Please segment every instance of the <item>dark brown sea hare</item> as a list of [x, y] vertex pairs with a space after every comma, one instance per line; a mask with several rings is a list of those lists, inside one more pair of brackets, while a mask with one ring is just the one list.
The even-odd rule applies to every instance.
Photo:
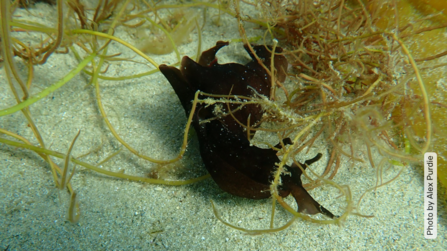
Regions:
[[[261, 199], [270, 197], [270, 186], [276, 166], [280, 161], [276, 150], [259, 148], [250, 144], [245, 127], [238, 123], [257, 125], [263, 114], [262, 108], [255, 104], [248, 104], [239, 109], [239, 104], [227, 104], [217, 103], [212, 105], [198, 104], [192, 122], [193, 126], [197, 133], [200, 146], [201, 155], [205, 166], [216, 183], [225, 191], [234, 195], [254, 199]], [[229, 42], [218, 41], [216, 46], [202, 53], [199, 61], [195, 62], [186, 55], [182, 60], [180, 69], [161, 64], [159, 69], [168, 80], [178, 96], [187, 116], [191, 110], [195, 93], [199, 90], [205, 93], [221, 95], [233, 95], [251, 97], [260, 94], [266, 96], [270, 96], [271, 82], [270, 76], [245, 44], [246, 51], [250, 54], [252, 61], [245, 65], [234, 63], [218, 64], [215, 55], [220, 48], [226, 46]], [[333, 215], [312, 198], [303, 187], [300, 178], [302, 171], [297, 165], [286, 166], [288, 173], [281, 176], [282, 183], [278, 191], [280, 196], [285, 197], [292, 194], [298, 205], [298, 212], [313, 214], [321, 213], [334, 219]], [[283, 83], [286, 77], [287, 59], [281, 55], [274, 55], [274, 65], [277, 79]], [[270, 65], [271, 55], [271, 49], [259, 44], [259, 46], [252, 46], [256, 54], [266, 65]], [[304, 168], [321, 158], [321, 153], [300, 165]], [[277, 53], [283, 52], [281, 48], [276, 48]], [[286, 139], [284, 143], [289, 144], [290, 140]], [[232, 115], [228, 114], [229, 106]], [[276, 147], [280, 148], [281, 144]]]

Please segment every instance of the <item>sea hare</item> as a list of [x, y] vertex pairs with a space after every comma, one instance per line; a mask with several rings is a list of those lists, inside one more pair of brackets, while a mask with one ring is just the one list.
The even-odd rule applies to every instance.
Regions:
[[[239, 104], [228, 104], [216, 103], [211, 105], [198, 104], [194, 113], [192, 124], [198, 136], [201, 156], [205, 166], [213, 179], [222, 190], [237, 196], [254, 199], [261, 199], [271, 197], [270, 186], [276, 166], [280, 162], [276, 150], [259, 148], [250, 144], [245, 127], [241, 123], [245, 125], [249, 123], [251, 128], [255, 128], [259, 123], [263, 114], [262, 108], [255, 104], [245, 104], [241, 109]], [[160, 65], [159, 69], [168, 80], [179, 98], [187, 116], [190, 114], [195, 93], [199, 90], [207, 94], [224, 95], [234, 95], [248, 97], [259, 95], [270, 96], [271, 79], [264, 67], [260, 64], [247, 45], [243, 46], [253, 60], [245, 65], [235, 63], [219, 64], [215, 56], [218, 50], [229, 43], [220, 41], [215, 46], [203, 53], [197, 63], [187, 56], [183, 57], [180, 69], [165, 65]], [[285, 197], [292, 194], [298, 205], [298, 212], [310, 214], [321, 213], [334, 219], [334, 215], [314, 200], [302, 186], [301, 177], [302, 171], [297, 165], [286, 166], [288, 174], [281, 175], [282, 183], [278, 190], [280, 196]], [[283, 82], [286, 77], [287, 59], [281, 55], [275, 55], [274, 59], [275, 75], [278, 81]], [[270, 65], [272, 52], [272, 48], [263, 45], [253, 46], [255, 53], [266, 65]], [[321, 153], [300, 165], [304, 168], [321, 158]], [[283, 50], [277, 47], [275, 52], [279, 54]], [[290, 139], [284, 139], [284, 144], [290, 143]], [[250, 139], [254, 135], [255, 131], [250, 135]], [[280, 148], [281, 144], [276, 147]]]

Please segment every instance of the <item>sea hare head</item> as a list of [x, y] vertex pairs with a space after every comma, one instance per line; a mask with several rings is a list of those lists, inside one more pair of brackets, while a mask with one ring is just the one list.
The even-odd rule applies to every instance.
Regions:
[[[201, 156], [206, 168], [219, 187], [225, 191], [238, 196], [255, 199], [270, 198], [270, 185], [272, 181], [272, 175], [276, 169], [276, 163], [280, 162], [277, 156], [277, 151], [272, 149], [263, 149], [251, 145], [246, 130], [248, 123], [252, 128], [259, 123], [264, 112], [259, 104], [249, 104], [241, 105], [226, 102], [212, 105], [198, 104], [194, 114], [192, 124], [197, 133], [200, 147]], [[254, 55], [246, 44], [244, 47], [253, 60], [245, 65], [235, 63], [219, 64], [215, 56], [218, 50], [229, 43], [218, 41], [215, 47], [203, 52], [197, 63], [185, 55], [182, 60], [180, 69], [161, 64], [159, 69], [168, 80], [179, 98], [187, 116], [191, 111], [195, 93], [199, 90], [205, 94], [230, 95], [227, 99], [234, 100], [233, 96], [254, 97], [258, 95], [270, 96], [271, 84], [271, 76], [266, 70], [264, 65], [270, 65], [272, 54], [272, 49], [263, 45], [253, 46]], [[302, 186], [300, 177], [303, 171], [297, 166], [286, 167], [291, 175], [283, 175], [279, 193], [282, 198], [292, 193], [297, 203], [299, 212], [311, 214], [322, 213], [330, 217], [335, 217], [311, 197]], [[275, 76], [278, 81], [284, 81], [286, 77], [287, 61], [283, 55], [275, 54], [273, 59]], [[303, 164], [303, 169], [317, 160], [322, 156], [320, 154]], [[277, 47], [274, 53], [281, 53], [282, 49]], [[208, 96], [200, 96], [200, 98], [208, 98]], [[238, 100], [245, 101], [243, 97]], [[277, 149], [282, 145], [278, 144]]]
[[[203, 52], [197, 63], [185, 55], [182, 60], [180, 69], [164, 65], [160, 65], [160, 70], [170, 82], [176, 93], [179, 97], [187, 115], [189, 115], [192, 105], [191, 100], [193, 100], [194, 94], [198, 90], [208, 94], [229, 95], [236, 95], [240, 96], [253, 97], [255, 93], [266, 96], [270, 96], [271, 84], [271, 79], [261, 64], [259, 64], [246, 45], [245, 47], [253, 59], [252, 61], [245, 65], [235, 63], [223, 64], [218, 64], [215, 55], [219, 49], [227, 45], [227, 42], [218, 41], [215, 47]], [[232, 113], [236, 119], [235, 121], [232, 116], [226, 116], [219, 119], [228, 128], [235, 133], [243, 133], [244, 128], [236, 122], [238, 121], [246, 124], [250, 116], [250, 125], [257, 124], [261, 119], [263, 112], [259, 105], [245, 105], [242, 109]], [[275, 55], [275, 69], [277, 69], [277, 79], [284, 81], [286, 76], [285, 71], [287, 67], [287, 61], [283, 55]], [[272, 53], [268, 48], [262, 45], [252, 46], [259, 58], [269, 65]], [[210, 106], [203, 111], [204, 107], [197, 107], [201, 111], [199, 118], [202, 120], [214, 117], [213, 112], [216, 106]], [[239, 105], [229, 104], [230, 110], [235, 110]], [[227, 108], [225, 105], [222, 110], [223, 114], [227, 112]], [[276, 48], [277, 53], [282, 52], [282, 48]]]

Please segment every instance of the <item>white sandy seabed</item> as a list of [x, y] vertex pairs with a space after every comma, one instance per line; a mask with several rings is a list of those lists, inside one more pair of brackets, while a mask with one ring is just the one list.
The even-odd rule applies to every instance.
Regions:
[[[232, 196], [224, 192], [210, 179], [192, 185], [175, 187], [139, 183], [107, 177], [78, 167], [72, 183], [77, 192], [82, 212], [80, 222], [74, 225], [66, 220], [69, 195], [56, 189], [48, 165], [33, 152], [0, 145], [0, 248], [12, 250], [299, 250], [355, 250], [404, 249], [447, 250], [445, 202], [440, 200], [438, 228], [438, 239], [424, 240], [422, 170], [420, 166], [406, 168], [395, 182], [365, 195], [359, 213], [375, 216], [371, 219], [351, 215], [342, 226], [314, 224], [298, 220], [289, 228], [278, 233], [255, 236], [250, 236], [226, 226], [217, 220], [212, 211], [210, 200], [214, 201], [223, 218], [239, 226], [254, 229], [269, 228], [271, 200], [253, 201]], [[157, 159], [173, 159], [180, 147], [186, 118], [183, 109], [168, 82], [159, 72], [147, 77], [123, 81], [101, 81], [101, 96], [109, 119], [123, 139], [140, 152]], [[46, 142], [47, 147], [55, 151], [66, 152], [74, 136], [81, 129], [81, 134], [71, 154], [75, 157], [98, 149], [80, 160], [95, 164], [123, 147], [110, 134], [98, 111], [94, 87], [90, 86], [86, 75], [78, 75], [63, 87], [32, 106], [31, 113]], [[37, 93], [57, 81], [78, 64], [72, 54], [53, 54], [45, 65], [35, 67], [33, 93]], [[345, 161], [334, 181], [340, 184], [349, 184], [355, 199], [375, 183], [375, 170]], [[141, 160], [124, 150], [101, 167], [114, 171], [124, 170], [128, 174], [144, 175], [157, 165]], [[206, 173], [200, 158], [196, 139], [191, 139], [186, 155], [179, 164], [169, 166], [181, 173], [176, 179], [195, 177]], [[211, 47], [219, 40], [228, 40], [239, 36], [235, 20], [230, 20], [218, 28], [210, 22], [203, 32], [203, 49]], [[17, 133], [29, 139], [34, 139], [23, 114], [16, 113], [0, 118], [0, 127]], [[151, 66], [124, 61], [111, 65], [108, 71], [109, 76], [127, 76], [147, 71]], [[314, 198], [335, 213], [342, 211], [332, 202], [341, 200], [333, 189], [324, 187], [311, 191]], [[3, 73], [0, 76], [0, 109], [15, 104]], [[246, 61], [241, 44], [233, 44], [220, 53], [222, 61], [227, 56]], [[196, 55], [197, 33], [193, 31], [190, 42], [179, 47], [181, 55]], [[134, 53], [113, 41], [108, 53], [122, 52], [121, 57], [135, 57]], [[276, 217], [278, 226], [290, 219], [290, 215], [278, 206]], [[328, 153], [324, 145], [315, 144], [313, 153], [322, 152], [325, 158], [316, 165], [324, 166]], [[177, 60], [174, 54], [153, 58], [159, 63], [173, 63]], [[132, 33], [117, 28], [116, 34], [128, 41], [132, 40]], [[384, 170], [384, 181], [396, 175], [396, 168], [390, 167]], [[38, 4], [31, 12], [36, 13], [46, 8], [55, 13], [54, 8]], [[17, 60], [19, 70], [25, 77], [26, 67]], [[43, 16], [53, 22], [54, 15]], [[298, 157], [302, 160], [314, 156], [310, 155]], [[253, 35], [260, 31], [248, 29]], [[63, 160], [55, 160], [59, 165], [63, 165]]]

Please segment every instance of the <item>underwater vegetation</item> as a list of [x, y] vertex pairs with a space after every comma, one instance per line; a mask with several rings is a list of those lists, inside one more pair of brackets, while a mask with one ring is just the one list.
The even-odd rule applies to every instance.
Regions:
[[[26, 126], [0, 128], [0, 142], [4, 150], [26, 149], [40, 157], [51, 171], [54, 187], [69, 194], [68, 220], [74, 223], [82, 220], [82, 205], [71, 180], [83, 169], [120, 179], [160, 185], [187, 185], [212, 177], [225, 192], [248, 198], [272, 198], [272, 211], [270, 227], [259, 230], [246, 229], [226, 222], [212, 204], [216, 217], [225, 224], [250, 234], [269, 233], [287, 228], [298, 218], [319, 224], [340, 224], [350, 215], [370, 217], [361, 213], [361, 202], [364, 195], [392, 182], [408, 167], [420, 165], [425, 151], [438, 151], [439, 163], [445, 163], [445, 130], [446, 94], [441, 78], [445, 76], [445, 50], [439, 37], [446, 31], [445, 14], [437, 13], [446, 5], [434, 6], [436, 12], [421, 8], [412, 1], [306, 1], [199, 1], [181, 2], [117, 0], [92, 2], [76, 0], [57, 0], [55, 5], [56, 23], [29, 21], [14, 15], [22, 1], [0, 0], [1, 28], [1, 64], [9, 95], [1, 107], [0, 117], [19, 115], [26, 121]], [[178, 97], [188, 118], [179, 150], [172, 159], [149, 157], [126, 141], [126, 135], [121, 135], [101, 97], [101, 90], [108, 81], [130, 81], [159, 72], [165, 75]], [[101, 125], [120, 147], [93, 164], [71, 154], [83, 132], [66, 132], [71, 135], [77, 134], [66, 152], [55, 151], [47, 142], [51, 139], [42, 132], [49, 130], [37, 122], [32, 107], [66, 85], [78, 75], [87, 80]], [[127, 174], [125, 170], [113, 171], [103, 166], [124, 152], [160, 167], [175, 165], [184, 157], [190, 138], [191, 124], [198, 137], [202, 159], [209, 174], [179, 181], [148, 169], [146, 173]], [[239, 25], [236, 33], [221, 39], [244, 45], [252, 60], [246, 64], [218, 64], [215, 54], [228, 42], [217, 42], [216, 46], [202, 53], [202, 31], [218, 24], [223, 15]], [[33, 86], [34, 68], [45, 64], [58, 53], [70, 53], [77, 61], [77, 65], [59, 80], [43, 88]], [[345, 165], [375, 168], [376, 182], [358, 198], [353, 197], [349, 185], [334, 182], [338, 175], [353, 175], [339, 170]], [[123, 65], [132, 63], [147, 65], [148, 71], [127, 76], [110, 74], [117, 63]], [[196, 60], [183, 56], [179, 46], [189, 42], [189, 33], [198, 33]], [[325, 201], [316, 202], [307, 191], [321, 187], [335, 187], [337, 192]], [[291, 214], [291, 221], [277, 228], [273, 221], [276, 202]], [[320, 154], [301, 164], [297, 159], [315, 149], [328, 158], [322, 171], [314, 169], [311, 163], [324, 161]], [[118, 44], [132, 51], [132, 57], [123, 57], [121, 52], [113, 51], [113, 45]], [[175, 53], [176, 62], [170, 64], [154, 55]], [[446, 164], [439, 172], [441, 184], [447, 186]], [[329, 205], [327, 201], [338, 202], [333, 214], [319, 204]], [[395, 178], [383, 180], [382, 173], [390, 169], [396, 172]], [[283, 198], [290, 194], [294, 197], [298, 206], [298, 211]], [[322, 213], [332, 219], [322, 219], [307, 214]], [[250, 29], [264, 32], [264, 36], [251, 36]], [[31, 131], [32, 136], [28, 138], [22, 136], [21, 130]], [[263, 139], [264, 134], [275, 138], [274, 143]], [[95, 155], [99, 150], [93, 149], [84, 156]], [[419, 10], [425, 14], [425, 18], [416, 18]], [[105, 142], [98, 149], [108, 147]]]

